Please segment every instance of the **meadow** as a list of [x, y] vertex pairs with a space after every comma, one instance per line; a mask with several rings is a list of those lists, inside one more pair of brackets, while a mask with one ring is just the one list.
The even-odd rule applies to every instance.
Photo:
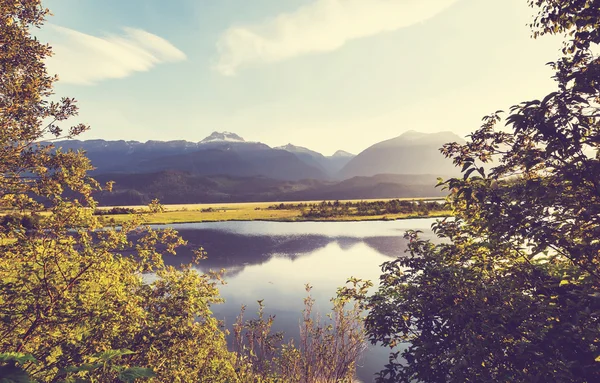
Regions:
[[[305, 217], [302, 210], [291, 207], [300, 203], [307, 205], [317, 205], [324, 201], [306, 201], [294, 202], [283, 202], [284, 207], [289, 206], [291, 208], [280, 208], [274, 209], [273, 207], [282, 204], [282, 202], [236, 203], [201, 204], [185, 204], [163, 205], [164, 211], [152, 214], [147, 206], [123, 206], [123, 208], [132, 209], [143, 215], [145, 224], [161, 224], [184, 223], [230, 221], [275, 221], [286, 222], [309, 221], [357, 221], [380, 220], [391, 220], [430, 217], [439, 217], [452, 215], [450, 210], [433, 211], [426, 214], [418, 213], [409, 213], [366, 215], [358, 215], [352, 214], [333, 217]], [[113, 219], [118, 223], [133, 219], [134, 214], [112, 214], [101, 217], [108, 222]], [[416, 202], [421, 201], [444, 200], [440, 198], [407, 198], [402, 200]], [[359, 202], [388, 201], [380, 199], [376, 200], [350, 200], [338, 201], [342, 203], [350, 202], [354, 203]], [[102, 207], [98, 210], [109, 210], [114, 207]], [[357, 212], [352, 209], [352, 213]]]

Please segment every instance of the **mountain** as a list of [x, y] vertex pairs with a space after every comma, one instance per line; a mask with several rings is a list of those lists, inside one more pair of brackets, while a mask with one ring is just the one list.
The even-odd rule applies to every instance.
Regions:
[[274, 149], [262, 144], [250, 146], [246, 145], [228, 145], [223, 146], [203, 148], [193, 152], [160, 157], [145, 161], [138, 164], [144, 173], [166, 170], [177, 170], [205, 176], [214, 175], [224, 175], [242, 177], [263, 176], [280, 180], [327, 179], [328, 177], [321, 169], [307, 165], [293, 154], [288, 152]]
[[136, 141], [109, 141], [98, 139], [96, 140], [65, 140], [52, 143], [57, 147], [66, 150], [81, 150], [85, 151], [92, 164], [96, 169], [92, 174], [112, 172], [119, 172], [130, 173], [144, 171], [138, 166], [142, 162], [166, 156], [196, 151], [198, 150], [198, 143], [190, 142], [181, 140], [173, 141], [148, 141], [144, 143]]
[[428, 197], [442, 196], [446, 194], [440, 189], [435, 187], [437, 176], [429, 174], [414, 175], [394, 174], [379, 174], [371, 177], [354, 177], [343, 181], [326, 184], [322, 184], [312, 188], [296, 192], [289, 196], [290, 200], [323, 200], [346, 199], [360, 199]]
[[391, 174], [432, 174], [438, 176], [444, 176], [456, 174], [458, 170], [453, 164], [451, 160], [445, 158], [439, 151], [443, 144], [450, 142], [465, 143], [461, 137], [451, 132], [443, 132], [427, 134], [414, 131], [408, 131], [398, 137], [378, 143], [368, 148], [349, 161], [340, 172], [341, 178], [345, 179], [358, 176], [371, 176], [382, 173]]
[[[348, 180], [357, 177], [371, 177], [381, 174], [393, 175], [398, 174], [412, 175], [427, 174], [443, 176], [453, 175], [457, 173], [451, 161], [444, 158], [437, 149], [445, 143], [452, 141], [463, 142], [461, 138], [450, 132], [430, 134], [409, 131], [396, 138], [373, 145], [356, 156], [338, 149], [331, 157], [306, 148], [290, 144], [274, 149], [262, 143], [247, 141], [235, 133], [227, 132], [214, 132], [199, 142], [191, 142], [182, 140], [170, 141], [148, 141], [143, 143], [138, 141], [72, 140], [55, 142], [55, 146], [65, 149], [84, 150], [96, 168], [92, 175], [109, 174], [124, 174], [130, 176], [137, 174], [155, 174], [167, 172], [178, 172], [188, 174], [185, 178], [224, 176], [238, 178], [266, 179], [285, 181], [315, 180], [319, 181]], [[354, 187], [365, 191], [356, 198], [367, 198], [367, 187], [378, 188], [374, 193], [380, 195], [392, 195], [405, 192], [398, 189], [396, 181], [388, 182], [376, 178], [367, 181], [365, 188], [355, 183]], [[349, 195], [349, 184], [335, 183], [321, 184], [313, 197], [343, 198], [334, 196], [336, 192]], [[294, 184], [293, 188], [299, 188], [301, 183]]]
[[306, 154], [310, 155], [314, 157], [324, 157], [322, 154], [304, 147], [294, 145], [290, 143], [288, 144], [283, 146], [275, 147], [275, 149], [283, 150], [297, 154]]
[[328, 171], [336, 178], [340, 178], [340, 172], [356, 155], [350, 153], [342, 150], [338, 150], [331, 156], [327, 157], [328, 161]]
[[223, 142], [246, 142], [243, 138], [234, 133], [228, 132], [215, 132], [210, 135], [202, 140], [200, 143]]
[[309, 166], [318, 168], [325, 172], [330, 178], [336, 178], [339, 172], [350, 160], [354, 155], [344, 151], [339, 150], [332, 156], [325, 156], [322, 154], [304, 147], [294, 145], [290, 143], [284, 146], [276, 147], [275, 149], [283, 150], [292, 153]]
[[338, 150], [329, 158], [350, 158], [355, 157], [355, 155], [348, 152], [342, 150]]
[[320, 153], [311, 150], [304, 147], [287, 144], [287, 145], [274, 148], [276, 149], [288, 152], [293, 154], [302, 161], [309, 166], [318, 168], [329, 176], [332, 176], [328, 170], [327, 158]]
[[357, 177], [339, 182], [319, 180], [300, 180], [296, 181], [278, 180], [261, 176], [249, 177], [240, 177], [220, 175], [203, 176], [186, 172], [169, 170], [153, 173], [126, 174], [118, 173], [97, 175], [95, 178], [102, 183], [115, 180], [114, 191], [97, 193], [93, 196], [103, 205], [144, 205], [156, 197], [166, 204], [194, 203], [282, 201], [387, 198], [412, 197], [431, 197], [444, 195], [440, 189], [434, 187], [436, 177], [432, 175], [379, 175], [372, 177]]
[[183, 141], [148, 141], [144, 143], [133, 141], [117, 141], [91, 140], [85, 141], [71, 140], [55, 142], [55, 146], [65, 149], [84, 150], [96, 169], [92, 174], [115, 173], [151, 173], [168, 170], [182, 171], [197, 175], [227, 175], [243, 177], [262, 176], [283, 180], [316, 179], [327, 179], [329, 175], [317, 165], [313, 166], [302, 161], [295, 155], [286, 151], [273, 149], [262, 143], [245, 141], [242, 137], [230, 132], [214, 132], [198, 143]]

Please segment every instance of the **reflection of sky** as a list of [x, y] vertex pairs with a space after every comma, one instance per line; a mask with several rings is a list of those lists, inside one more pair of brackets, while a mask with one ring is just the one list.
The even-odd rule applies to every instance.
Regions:
[[[402, 237], [407, 229], [423, 230], [423, 237], [432, 238], [430, 227], [435, 219], [418, 219], [412, 220], [359, 222], [306, 222], [288, 223], [266, 222], [231, 222], [180, 224], [169, 225], [180, 231], [182, 237], [190, 242], [190, 247], [204, 246], [210, 257], [198, 265], [199, 272], [223, 267], [229, 270], [225, 275], [226, 285], [220, 287], [221, 295], [226, 299], [224, 304], [212, 306], [216, 317], [223, 320], [229, 329], [238, 315], [243, 304], [247, 306], [246, 319], [252, 318], [258, 307], [256, 301], [264, 299], [265, 315], [276, 315], [273, 331], [284, 331], [287, 336], [297, 338], [299, 333], [299, 322], [303, 307], [303, 300], [306, 296], [305, 284], [313, 285], [311, 296], [316, 299], [314, 310], [325, 317], [331, 305], [330, 300], [341, 286], [351, 277], [377, 282], [381, 273], [381, 264], [403, 254], [406, 242]], [[358, 372], [360, 380], [370, 382], [374, 373], [380, 370], [387, 361], [388, 351], [380, 347], [369, 347], [362, 360]], [[189, 249], [183, 249], [173, 262], [182, 263], [189, 259]]]
[[417, 219], [390, 221], [333, 222], [268, 222], [264, 221], [226, 222], [213, 222], [178, 224], [168, 225], [176, 229], [213, 229], [252, 236], [267, 235], [271, 236], [308, 235], [347, 236], [360, 238], [385, 235], [402, 235], [407, 230], [417, 230], [430, 231], [431, 226], [437, 219], [431, 218]]
[[377, 253], [366, 245], [360, 244], [344, 251], [337, 243], [333, 243], [308, 255], [294, 259], [276, 255], [264, 264], [246, 266], [244, 272], [227, 279], [227, 285], [221, 288], [222, 294], [228, 297], [229, 302], [235, 302], [249, 304], [254, 302], [258, 299], [267, 298], [266, 304], [271, 307], [297, 309], [299, 301], [305, 296], [304, 285], [308, 283], [314, 286], [312, 295], [320, 301], [327, 302], [335, 294], [336, 288], [342, 286], [350, 276], [364, 279], [377, 280], [380, 273], [379, 265], [391, 258]]
[[[335, 241], [328, 245], [309, 254], [293, 259], [283, 256], [275, 256], [263, 264], [246, 266], [242, 272], [226, 279], [227, 284], [220, 287], [221, 293], [226, 300], [225, 304], [213, 307], [216, 316], [225, 320], [226, 326], [230, 327], [238, 314], [242, 305], [247, 305], [246, 318], [251, 318], [258, 307], [255, 300], [264, 299], [266, 314], [276, 314], [273, 331], [284, 331], [287, 336], [299, 337], [299, 322], [303, 306], [303, 299], [307, 294], [304, 287], [307, 282], [312, 286], [311, 296], [316, 299], [314, 311], [324, 318], [331, 306], [330, 300], [335, 294], [338, 287], [343, 286], [348, 278], [353, 276], [359, 278], [377, 281], [380, 274], [380, 265], [391, 258], [378, 253], [363, 242], [343, 250]], [[370, 347], [365, 353], [360, 363], [359, 377], [364, 381], [370, 381], [370, 377], [382, 367], [387, 357], [387, 349]]]

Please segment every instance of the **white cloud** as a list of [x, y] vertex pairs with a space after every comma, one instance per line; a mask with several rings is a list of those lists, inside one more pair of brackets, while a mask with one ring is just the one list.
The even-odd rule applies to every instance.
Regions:
[[219, 55], [216, 68], [222, 75], [234, 75], [240, 67], [251, 64], [276, 62], [311, 53], [333, 51], [352, 40], [392, 31], [418, 23], [433, 17], [458, 0], [317, 0], [312, 3], [302, 7], [291, 13], [282, 14], [261, 24], [232, 27], [226, 30], [218, 39], [217, 48]]
[[68, 28], [52, 25], [52, 35], [49, 40], [55, 55], [47, 60], [49, 73], [58, 73], [61, 83], [90, 85], [106, 79], [124, 78], [135, 72], [147, 71], [156, 65], [165, 62], [178, 62], [186, 59], [186, 55], [165, 39], [140, 29], [130, 28], [124, 28], [124, 33], [120, 35], [110, 35], [102, 37], [98, 37], [79, 32]]

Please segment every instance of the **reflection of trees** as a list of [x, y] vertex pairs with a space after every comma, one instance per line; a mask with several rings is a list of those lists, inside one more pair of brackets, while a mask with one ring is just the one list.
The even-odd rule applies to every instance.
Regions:
[[332, 238], [333, 241], [334, 239], [342, 250], [346, 251], [350, 249], [360, 243], [363, 242], [363, 238], [351, 237], [335, 237], [337, 238]]
[[295, 259], [300, 256], [307, 255], [329, 244], [333, 240], [327, 237], [315, 235], [285, 236], [247, 235], [211, 229], [183, 229], [178, 231], [183, 238], [188, 241], [188, 245], [179, 248], [177, 257], [164, 260], [173, 265], [188, 262], [192, 259], [192, 250], [201, 247], [207, 252], [208, 258], [202, 262], [202, 267], [215, 269], [256, 264], [261, 264], [267, 261], [275, 254]]
[[[407, 248], [408, 241], [404, 239], [404, 231], [403, 231], [396, 236], [369, 237], [362, 239], [365, 244], [381, 254], [391, 257], [397, 257], [402, 256]], [[431, 232], [424, 232], [420, 234], [421, 239], [430, 240], [434, 243], [436, 243], [440, 241], [438, 237]]]
[[407, 241], [403, 238], [402, 234], [398, 236], [390, 237], [372, 237], [364, 238], [363, 242], [368, 246], [379, 253], [391, 257], [397, 257], [402, 255], [407, 247], [406, 245]]
[[179, 232], [184, 239], [188, 241], [188, 245], [179, 248], [176, 257], [165, 257], [165, 263], [172, 265], [178, 265], [191, 262], [193, 255], [193, 250], [202, 247], [207, 252], [208, 258], [200, 263], [199, 267], [204, 270], [227, 269], [230, 277], [238, 274], [248, 265], [258, 265], [269, 261], [274, 255], [286, 257], [293, 260], [303, 256], [309, 255], [336, 241], [343, 250], [347, 250], [358, 244], [364, 243], [379, 253], [391, 257], [402, 255], [406, 242], [401, 236], [375, 237], [333, 237], [322, 235], [275, 235], [271, 236], [263, 235], [247, 235], [212, 229], [180, 229]]
[[214, 269], [227, 268], [249, 264], [262, 264], [270, 258], [270, 253], [265, 251], [272, 247], [273, 238], [265, 236], [259, 236], [253, 237], [222, 231], [211, 229], [181, 229], [177, 231], [189, 243], [185, 246], [182, 246], [177, 249], [177, 256], [166, 258], [165, 262], [174, 265], [178, 265], [182, 263], [189, 263], [193, 257], [192, 251], [201, 247], [207, 252], [208, 258], [201, 262], [201, 267]]
[[[244, 271], [245, 267], [245, 265], [234, 265], [226, 268], [224, 273], [224, 277], [225, 279], [234, 277], [240, 274]], [[214, 271], [220, 271], [213, 267], [208, 266], [203, 262], [199, 262], [201, 263], [194, 268], [201, 273], [205, 273], [211, 270]]]

